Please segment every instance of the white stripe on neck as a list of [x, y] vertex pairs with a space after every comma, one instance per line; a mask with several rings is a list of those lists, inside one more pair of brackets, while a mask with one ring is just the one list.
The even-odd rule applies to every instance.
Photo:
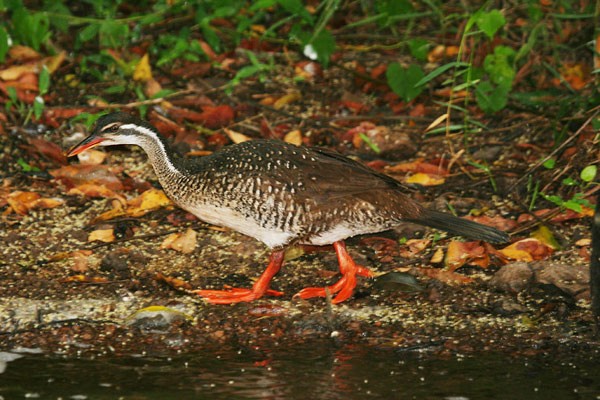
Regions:
[[[162, 159], [169, 170], [170, 170], [176, 173], [181, 173], [172, 163], [168, 156], [164, 143], [160, 139], [155, 131], [139, 125], [135, 124], [125, 124], [121, 126], [121, 129], [126, 130], [131, 130], [139, 132], [148, 137], [157, 145], [161, 153]], [[131, 138], [133, 139], [131, 144], [135, 144], [143, 148], [150, 158], [152, 163], [152, 157], [154, 157], [144, 146], [142, 142], [138, 141], [137, 138]]]

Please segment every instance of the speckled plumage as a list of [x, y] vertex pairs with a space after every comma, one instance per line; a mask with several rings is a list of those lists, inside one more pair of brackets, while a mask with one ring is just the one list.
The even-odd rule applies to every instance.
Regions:
[[[97, 145], [132, 144], [141, 146], [148, 155], [163, 189], [174, 202], [206, 222], [227, 227], [257, 239], [272, 248], [279, 249], [293, 243], [320, 245], [335, 243], [341, 265], [347, 254], [340, 241], [352, 236], [383, 231], [408, 221], [437, 228], [476, 239], [498, 242], [507, 240], [506, 234], [493, 228], [447, 214], [426, 209], [403, 193], [400, 182], [330, 150], [301, 147], [274, 140], [254, 140], [230, 146], [208, 156], [185, 159], [173, 153], [166, 142], [151, 125], [122, 112], [101, 117], [91, 135], [72, 150], [70, 156]], [[283, 259], [276, 258], [277, 271]]]

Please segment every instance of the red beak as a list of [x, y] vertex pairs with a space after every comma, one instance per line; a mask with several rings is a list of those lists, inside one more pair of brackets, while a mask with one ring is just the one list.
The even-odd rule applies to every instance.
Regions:
[[101, 137], [97, 137], [92, 135], [84, 139], [80, 143], [75, 146], [67, 153], [67, 157], [74, 156], [81, 153], [86, 150], [94, 147], [106, 139]]

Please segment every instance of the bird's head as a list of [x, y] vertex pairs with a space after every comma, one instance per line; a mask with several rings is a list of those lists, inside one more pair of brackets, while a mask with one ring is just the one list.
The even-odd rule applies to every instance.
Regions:
[[76, 145], [68, 152], [67, 156], [74, 156], [88, 149], [98, 146], [106, 146], [131, 144], [140, 145], [144, 140], [144, 138], [155, 133], [155, 129], [149, 124], [125, 113], [111, 113], [100, 117], [97, 121], [90, 135]]

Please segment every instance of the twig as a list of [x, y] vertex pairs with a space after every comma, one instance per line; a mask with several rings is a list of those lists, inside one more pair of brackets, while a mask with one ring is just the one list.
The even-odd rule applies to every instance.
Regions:
[[600, 113], [600, 108], [596, 107], [595, 111], [582, 125], [576, 132], [553, 151], [544, 158], [537, 163], [532, 167], [507, 190], [508, 193], [514, 191], [517, 186], [525, 179], [541, 166], [547, 161], [553, 157], [561, 151], [578, 137], [586, 126]]

